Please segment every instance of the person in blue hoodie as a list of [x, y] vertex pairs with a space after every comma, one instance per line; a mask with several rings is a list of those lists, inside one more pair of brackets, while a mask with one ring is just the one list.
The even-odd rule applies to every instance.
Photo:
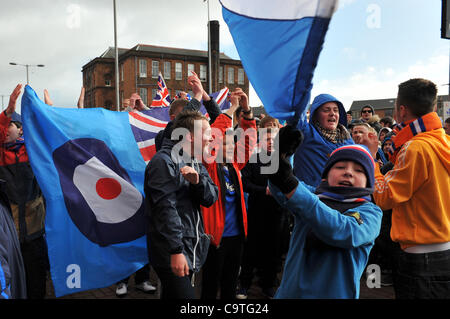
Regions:
[[301, 298], [317, 298], [326, 299], [359, 298], [360, 280], [368, 261], [370, 252], [380, 231], [382, 215], [382, 210], [371, 201], [374, 184], [375, 161], [364, 145], [347, 145], [339, 147], [332, 152], [321, 173], [321, 181], [318, 187], [312, 187], [296, 179], [288, 159], [301, 143], [301, 132], [288, 125], [279, 131], [279, 145], [276, 149], [279, 159], [279, 168], [276, 174], [269, 175], [269, 189], [279, 204], [291, 211], [295, 219], [295, 223], [281, 283], [275, 297], [284, 299]]
[[330, 94], [319, 94], [311, 103], [309, 122], [305, 111], [299, 121], [297, 128], [303, 133], [304, 141], [295, 153], [294, 160], [294, 174], [302, 181], [311, 186], [317, 187], [321, 181], [321, 173], [330, 155], [334, 150], [343, 145], [355, 144], [346, 128], [347, 124], [347, 118], [345, 109], [342, 103]]

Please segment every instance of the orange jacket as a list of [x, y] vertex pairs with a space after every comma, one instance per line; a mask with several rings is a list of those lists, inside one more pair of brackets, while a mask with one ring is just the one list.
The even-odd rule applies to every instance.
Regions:
[[[204, 223], [205, 233], [211, 236], [211, 243], [217, 247], [220, 245], [221, 240], [225, 225], [225, 204], [224, 200], [225, 196], [224, 191], [222, 188], [218, 174], [219, 165], [221, 164], [214, 161], [206, 163], [204, 160], [204, 165], [213, 181], [219, 188], [219, 196], [217, 201], [210, 207], [201, 207]], [[240, 193], [240, 206], [242, 209], [242, 224], [244, 231], [246, 237], [247, 233], [247, 215], [240, 171], [244, 168], [256, 143], [256, 124], [255, 120], [244, 120], [240, 123], [249, 138], [240, 138], [235, 147], [235, 161], [231, 164], [236, 173], [239, 184], [239, 190], [235, 190]], [[220, 130], [223, 137], [225, 131], [232, 127], [232, 122], [230, 117], [225, 114], [221, 114], [210, 127]], [[245, 160], [237, 160], [236, 154], [238, 150], [242, 150], [241, 154], [245, 153]], [[215, 144], [221, 145], [222, 141], [221, 136], [215, 136]], [[246, 130], [252, 128], [254, 130]]]
[[400, 243], [402, 249], [421, 244], [430, 244], [446, 242], [450, 241], [450, 140], [442, 128], [418, 134], [403, 145], [397, 156], [394, 168], [384, 176], [380, 172], [378, 165], [375, 170], [375, 190], [373, 194], [376, 204], [383, 210], [392, 209], [392, 221], [391, 236], [393, 240]]

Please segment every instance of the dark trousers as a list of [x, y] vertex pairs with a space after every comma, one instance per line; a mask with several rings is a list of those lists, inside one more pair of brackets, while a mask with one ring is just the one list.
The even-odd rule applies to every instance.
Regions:
[[30, 241], [21, 243], [21, 251], [24, 263], [25, 269], [27, 292], [27, 299], [44, 299], [46, 294], [46, 286], [47, 272], [49, 268], [47, 245], [44, 236], [42, 236]]
[[282, 263], [282, 255], [285, 250], [285, 246], [289, 241], [289, 215], [286, 213], [279, 213], [275, 214], [270, 211], [259, 211], [259, 216], [253, 213], [248, 215], [248, 234], [243, 253], [241, 273], [239, 279], [241, 288], [249, 289], [253, 280], [255, 270], [257, 270], [260, 278], [260, 283], [262, 288], [271, 288], [277, 286], [277, 274], [281, 271]]
[[194, 287], [191, 285], [192, 272], [190, 272], [190, 276], [177, 277], [170, 268], [154, 268], [161, 282], [161, 292], [160, 299], [196, 299]]
[[[150, 265], [148, 264], [147, 264], [136, 272], [135, 275], [135, 279], [134, 277], [135, 284], [140, 284], [147, 280], [149, 280], [150, 269]], [[129, 276], [118, 282], [119, 283], [117, 284], [122, 283], [128, 284], [128, 282], [131, 276]]]
[[450, 250], [421, 254], [413, 254], [400, 251], [398, 258], [397, 273], [394, 279], [394, 286], [395, 294], [397, 299], [450, 299]]
[[223, 237], [219, 247], [217, 247], [210, 245], [206, 261], [202, 269], [202, 299], [216, 299], [219, 288], [220, 286], [220, 298], [226, 300], [235, 299], [237, 283], [243, 248], [244, 239], [242, 235], [239, 236]]

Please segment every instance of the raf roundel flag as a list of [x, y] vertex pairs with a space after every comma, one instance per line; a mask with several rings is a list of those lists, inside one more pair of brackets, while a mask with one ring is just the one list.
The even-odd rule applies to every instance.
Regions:
[[146, 163], [153, 154], [148, 148], [156, 134], [147, 130], [158, 130], [164, 127], [168, 119], [166, 113], [161, 119], [154, 119], [151, 114], [143, 115], [145, 120], [158, 126], [135, 124], [134, 118], [138, 113], [115, 112], [99, 108], [73, 109], [48, 106], [41, 101], [31, 87], [26, 86], [22, 100], [22, 117], [25, 142], [31, 165], [46, 200], [46, 236], [48, 247], [52, 279], [57, 297], [85, 290], [110, 286], [134, 273], [148, 263], [146, 239], [146, 220], [145, 216], [143, 186]]
[[309, 102], [313, 74], [329, 23], [336, 6], [337, 0], [221, 0], [223, 17], [228, 26], [248, 78], [263, 103], [266, 110], [272, 117], [290, 121], [294, 124], [305, 110]]

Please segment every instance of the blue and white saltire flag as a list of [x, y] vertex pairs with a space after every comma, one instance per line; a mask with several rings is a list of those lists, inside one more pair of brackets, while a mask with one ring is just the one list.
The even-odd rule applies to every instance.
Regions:
[[[136, 119], [138, 113], [116, 112], [100, 108], [73, 109], [52, 107], [45, 104], [39, 99], [31, 87], [26, 86], [22, 100], [22, 117], [26, 146], [31, 165], [46, 200], [46, 231], [52, 279], [57, 297], [85, 290], [109, 286], [130, 275], [148, 263], [146, 239], [146, 228], [143, 187], [146, 164], [139, 143], [152, 138], [150, 129], [141, 123], [152, 123], [153, 119], [146, 115]], [[157, 126], [164, 127], [164, 118], [155, 121]]]
[[262, 102], [267, 112], [272, 116], [282, 120], [295, 121], [304, 111], [309, 102], [313, 74], [329, 23], [337, 5], [337, 0], [220, 0], [223, 7], [223, 17], [228, 26], [248, 78]]

